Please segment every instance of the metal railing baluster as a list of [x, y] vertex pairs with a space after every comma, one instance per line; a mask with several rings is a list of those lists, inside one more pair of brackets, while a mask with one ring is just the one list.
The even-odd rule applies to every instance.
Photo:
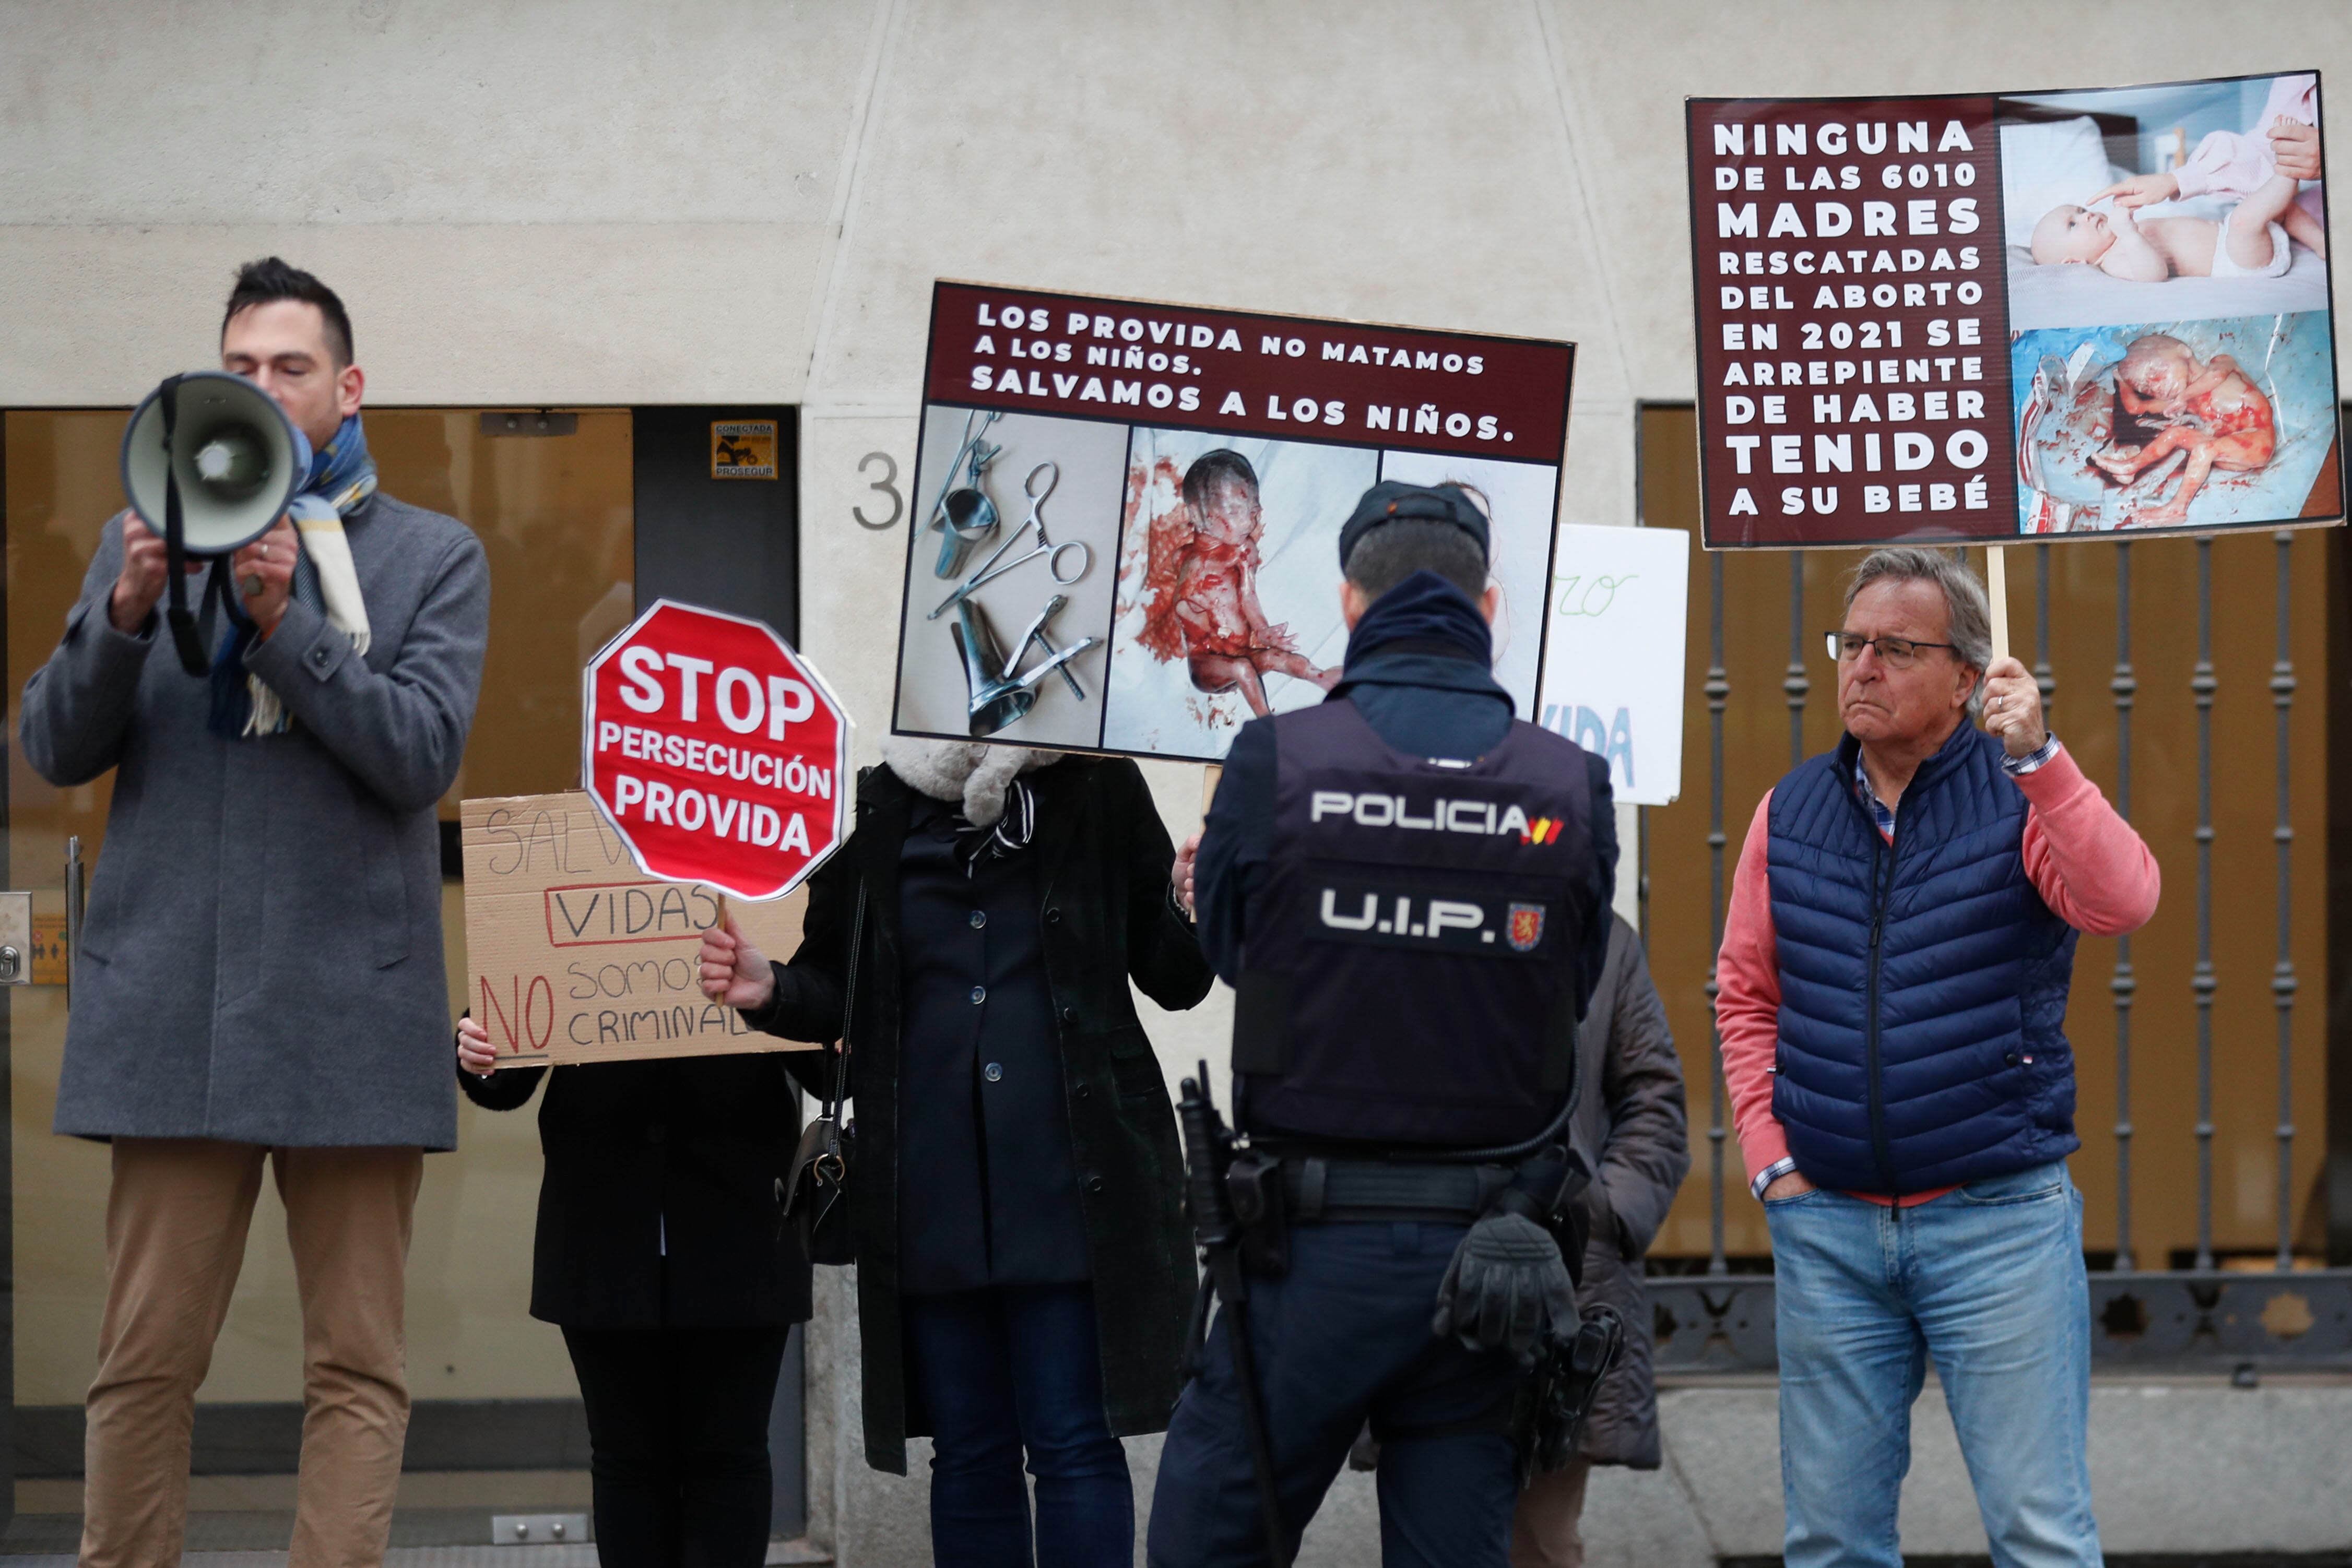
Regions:
[[[2131, 1119], [2131, 1025], [2137, 982], [2131, 960], [2131, 936], [2127, 934], [2119, 937], [2110, 988], [2116, 1012], [2116, 1187], [2117, 1195], [2116, 1271], [2131, 1272], [2136, 1266], [2131, 1227], [2131, 1145], [2134, 1130]], [[2132, 716], [2137, 688], [2131, 649], [2130, 542], [2119, 540], [2116, 546], [2116, 575], [2117, 661], [2109, 685], [2116, 711], [2117, 742], [2116, 810], [2126, 822], [2130, 820]]]
[[2274, 535], [2276, 549], [2277, 643], [2270, 684], [2275, 712], [2276, 745], [2276, 877], [2278, 956], [2271, 984], [2277, 1017], [2278, 1119], [2277, 1267], [2282, 1270], [2293, 1269], [2293, 1090], [2292, 1025], [2297, 982], [2292, 950], [2291, 861], [2294, 834], [2290, 811], [2290, 719], [2296, 684], [2290, 637], [2293, 533], [2283, 529]]
[[1726, 1137], [1726, 1088], [1722, 1067], [1720, 1030], [1714, 1023], [1717, 990], [1717, 967], [1725, 925], [1724, 852], [1727, 841], [1724, 825], [1725, 761], [1724, 716], [1730, 689], [1724, 663], [1724, 556], [1717, 551], [1710, 555], [1711, 660], [1705, 685], [1709, 707], [1711, 741], [1709, 855], [1711, 936], [1706, 988], [1712, 1034], [1709, 1145], [1710, 1252], [1707, 1271], [1714, 1276], [1727, 1273], [1723, 1178]]
[[2197, 955], [2191, 983], [2197, 1016], [2197, 1070], [2198, 1223], [2194, 1268], [2202, 1272], [2214, 1268], [2212, 1243], [2212, 1005], [2217, 984], [2212, 957], [2212, 873], [2211, 711], [2218, 685], [2211, 658], [2211, 537], [2196, 539], [2198, 564], [2198, 654], [2191, 683], [2197, 712], [2198, 779], [2197, 863]]

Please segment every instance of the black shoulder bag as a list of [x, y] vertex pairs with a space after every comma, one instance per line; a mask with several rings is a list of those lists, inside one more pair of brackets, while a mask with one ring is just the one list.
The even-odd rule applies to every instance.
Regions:
[[807, 1257], [814, 1264], [846, 1265], [855, 1261], [847, 1191], [855, 1149], [855, 1124], [842, 1124], [840, 1113], [849, 1060], [866, 894], [860, 878], [845, 973], [843, 1035], [836, 1051], [833, 1076], [823, 1110], [802, 1133], [789, 1179], [783, 1214], [788, 1218], [796, 1218]]

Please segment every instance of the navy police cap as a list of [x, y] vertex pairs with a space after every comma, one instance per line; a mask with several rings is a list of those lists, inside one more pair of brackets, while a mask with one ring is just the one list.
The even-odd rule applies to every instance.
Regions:
[[1453, 484], [1426, 486], [1394, 481], [1381, 481], [1367, 490], [1340, 530], [1338, 547], [1342, 571], [1358, 543], [1371, 529], [1390, 521], [1412, 519], [1446, 523], [1461, 528], [1476, 541], [1483, 557], [1491, 557], [1489, 519], [1462, 486]]

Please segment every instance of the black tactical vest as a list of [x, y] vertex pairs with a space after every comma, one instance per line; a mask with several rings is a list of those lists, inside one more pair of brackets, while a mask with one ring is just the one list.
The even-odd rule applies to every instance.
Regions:
[[1521, 721], [1475, 767], [1448, 768], [1391, 748], [1344, 698], [1276, 717], [1276, 807], [1272, 859], [1250, 912], [1233, 1041], [1243, 1126], [1255, 1133], [1433, 1147], [1464, 1147], [1514, 1141], [1540, 1132], [1570, 1082], [1582, 988], [1574, 982], [1589, 923], [1608, 914], [1592, 906], [1588, 756], [1570, 740]]

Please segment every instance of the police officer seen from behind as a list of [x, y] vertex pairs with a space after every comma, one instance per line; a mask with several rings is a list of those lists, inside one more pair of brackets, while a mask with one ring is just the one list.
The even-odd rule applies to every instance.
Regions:
[[[1342, 680], [1321, 706], [1252, 721], [1237, 734], [1199, 847], [1194, 894], [1204, 950], [1235, 991], [1234, 1129], [1246, 1139], [1222, 1189], [1261, 1194], [1276, 1218], [1248, 1227], [1239, 1249], [1244, 1312], [1227, 1300], [1168, 1431], [1150, 1521], [1148, 1560], [1158, 1568], [1210, 1568], [1288, 1560], [1365, 1422], [1383, 1446], [1378, 1481], [1386, 1568], [1504, 1566], [1518, 1484], [1513, 1408], [1549, 1336], [1576, 1331], [1563, 1216], [1580, 1206], [1581, 1169], [1564, 1151], [1577, 1024], [1607, 956], [1616, 846], [1606, 765], [1569, 741], [1514, 717], [1510, 696], [1492, 677], [1487, 517], [1464, 489], [1384, 483], [1367, 492], [1339, 536], [1344, 612], [1351, 632]], [[1274, 1519], [1267, 1519], [1251, 1437], [1260, 1418]]]

